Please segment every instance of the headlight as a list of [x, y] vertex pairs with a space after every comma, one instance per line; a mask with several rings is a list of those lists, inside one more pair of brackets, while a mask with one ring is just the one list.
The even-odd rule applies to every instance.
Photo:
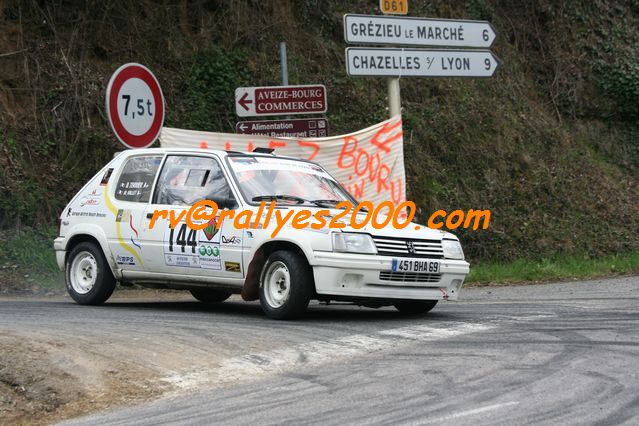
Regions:
[[368, 254], [376, 254], [377, 252], [375, 245], [370, 235], [355, 233], [333, 233], [333, 250], [337, 252], [344, 252]]
[[453, 259], [457, 259], [464, 260], [464, 254], [461, 245], [458, 241], [452, 240], [447, 240], [442, 240], [442, 245], [444, 256], [444, 258]]

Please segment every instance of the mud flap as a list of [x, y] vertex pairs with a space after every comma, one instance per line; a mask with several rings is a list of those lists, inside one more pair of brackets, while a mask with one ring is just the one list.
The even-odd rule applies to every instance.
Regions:
[[265, 262], [265, 258], [263, 250], [259, 249], [255, 254], [249, 265], [246, 278], [241, 293], [242, 300], [249, 301], [257, 300], [259, 297], [259, 283], [262, 270]]

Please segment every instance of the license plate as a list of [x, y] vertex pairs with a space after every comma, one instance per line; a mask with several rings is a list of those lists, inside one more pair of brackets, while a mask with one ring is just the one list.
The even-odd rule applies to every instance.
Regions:
[[438, 273], [440, 269], [440, 262], [431, 260], [422, 260], [400, 259], [392, 259], [392, 272], [404, 272], [427, 273]]

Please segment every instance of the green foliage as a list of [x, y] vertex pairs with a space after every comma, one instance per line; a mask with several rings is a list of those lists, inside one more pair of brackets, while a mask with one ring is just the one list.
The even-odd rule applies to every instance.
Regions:
[[18, 230], [5, 231], [0, 240], [0, 265], [4, 269], [13, 270], [21, 274], [27, 273], [32, 280], [47, 287], [63, 287], [63, 274], [58, 268], [55, 257], [55, 253], [52, 249], [53, 240], [57, 234], [57, 228], [46, 226], [41, 228], [26, 227]]
[[473, 19], [482, 20], [490, 20], [492, 17], [492, 11], [490, 7], [485, 0], [466, 0], [466, 7], [470, 15]]
[[217, 46], [205, 52], [196, 54], [193, 59], [184, 81], [183, 100], [185, 109], [182, 115], [181, 125], [191, 129], [232, 132], [234, 128], [233, 123], [235, 118], [234, 109], [234, 88], [247, 85], [251, 82], [246, 52], [241, 49], [226, 51]]
[[[599, 59], [594, 66], [595, 76], [599, 85], [603, 91], [615, 101], [622, 119], [635, 121], [639, 119], [639, 52], [635, 49], [628, 55], [613, 55], [605, 59]], [[610, 62], [612, 56], [615, 60]]]

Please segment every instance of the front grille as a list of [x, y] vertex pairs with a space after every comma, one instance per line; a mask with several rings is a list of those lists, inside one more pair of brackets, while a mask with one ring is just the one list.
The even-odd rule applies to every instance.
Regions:
[[403, 272], [381, 271], [379, 274], [379, 280], [402, 282], [408, 282], [431, 283], [435, 283], [439, 282], [441, 278], [441, 274], [437, 273], [423, 273], [407, 272]]
[[[418, 257], [437, 259], [443, 258], [443, 252], [442, 245], [440, 240], [412, 239], [398, 238], [390, 237], [372, 236], [378, 251], [378, 255], [401, 257]], [[408, 245], [412, 245], [413, 249], [411, 252]]]

